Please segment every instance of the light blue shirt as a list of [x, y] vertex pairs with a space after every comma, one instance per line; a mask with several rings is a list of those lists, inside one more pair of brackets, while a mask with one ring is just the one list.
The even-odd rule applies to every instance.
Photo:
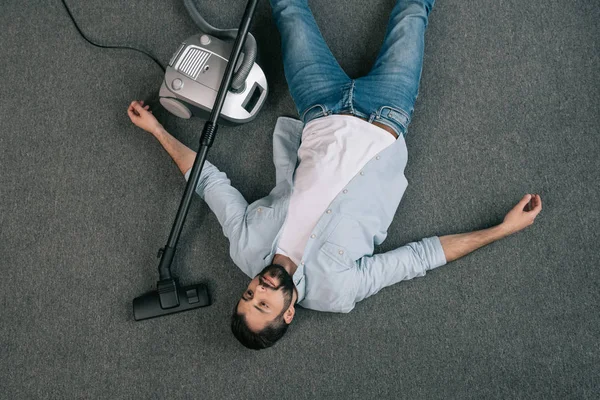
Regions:
[[[322, 311], [347, 313], [352, 310], [356, 303], [376, 293], [383, 288], [401, 281], [425, 275], [427, 271], [447, 263], [438, 237], [426, 238], [385, 253], [373, 255], [374, 246], [382, 243], [387, 235], [387, 231], [407, 186], [404, 170], [407, 162], [407, 148], [402, 134], [396, 141], [370, 160], [333, 200], [314, 228], [304, 250], [303, 258], [293, 277], [298, 293], [298, 303], [301, 307]], [[301, 121], [281, 116], [277, 122], [273, 137], [273, 154], [276, 171], [276, 185], [269, 195], [249, 205], [239, 191], [232, 187], [225, 173], [206, 161], [196, 190], [216, 215], [230, 244], [230, 256], [237, 266], [252, 279], [265, 267], [271, 264], [285, 220], [293, 187], [293, 177], [298, 161], [298, 150], [304, 125]]]

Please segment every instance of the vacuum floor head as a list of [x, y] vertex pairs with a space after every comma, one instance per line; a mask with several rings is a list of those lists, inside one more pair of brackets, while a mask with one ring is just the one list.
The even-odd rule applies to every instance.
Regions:
[[134, 299], [133, 306], [134, 319], [137, 321], [161, 316], [185, 311], [211, 305], [206, 285], [200, 284], [183, 287], [179, 287], [175, 280], [170, 279], [163, 281], [159, 281], [157, 285], [158, 289], [147, 293]]

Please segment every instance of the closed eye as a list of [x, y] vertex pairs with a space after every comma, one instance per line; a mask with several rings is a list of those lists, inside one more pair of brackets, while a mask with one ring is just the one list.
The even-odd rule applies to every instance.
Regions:
[[244, 293], [241, 298], [242, 300], [246, 301], [246, 302], [251, 300], [252, 298], [252, 292], [253, 291], [249, 290], [245, 292]]

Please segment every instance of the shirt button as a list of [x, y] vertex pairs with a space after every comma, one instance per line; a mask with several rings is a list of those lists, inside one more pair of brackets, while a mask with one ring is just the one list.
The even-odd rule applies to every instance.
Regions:
[[316, 236], [315, 234], [312, 234], [310, 237], [314, 239]]
[[380, 156], [376, 156], [376, 160], [379, 160], [380, 158]]
[[302, 262], [301, 261], [301, 265], [304, 265], [306, 263]]
[[345, 194], [349, 191], [346, 189], [344, 189], [343, 192]]
[[333, 211], [330, 209], [329, 209], [325, 212], [328, 214], [329, 214]]
[[340, 249], [339, 252], [340, 255], [343, 255], [344, 253], [344, 251]]
[[360, 175], [363, 176], [364, 174], [363, 170], [362, 172], [361, 170]]
[[257, 210], [258, 212], [262, 212], [262, 208], [258, 208]]

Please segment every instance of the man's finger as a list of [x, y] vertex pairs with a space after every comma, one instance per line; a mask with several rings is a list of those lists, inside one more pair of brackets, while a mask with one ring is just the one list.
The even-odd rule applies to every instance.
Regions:
[[519, 208], [519, 209], [523, 210], [527, 204], [531, 200], [532, 196], [530, 194], [526, 194], [520, 201], [517, 205]]
[[140, 114], [139, 113], [136, 109], [137, 108], [133, 107], [129, 109], [128, 112], [130, 116], [132, 115], [136, 117], [139, 117]]
[[537, 212], [541, 211], [542, 207], [542, 203], [541, 198], [539, 195], [535, 195], [533, 202], [534, 207], [532, 211], [537, 211]]
[[141, 114], [141, 111], [143, 111], [143, 107], [138, 103], [137, 103], [133, 105], [134, 110], [139, 114]]
[[529, 214], [534, 220], [540, 212], [541, 211], [541, 207], [536, 207], [538, 208], [534, 208]]

